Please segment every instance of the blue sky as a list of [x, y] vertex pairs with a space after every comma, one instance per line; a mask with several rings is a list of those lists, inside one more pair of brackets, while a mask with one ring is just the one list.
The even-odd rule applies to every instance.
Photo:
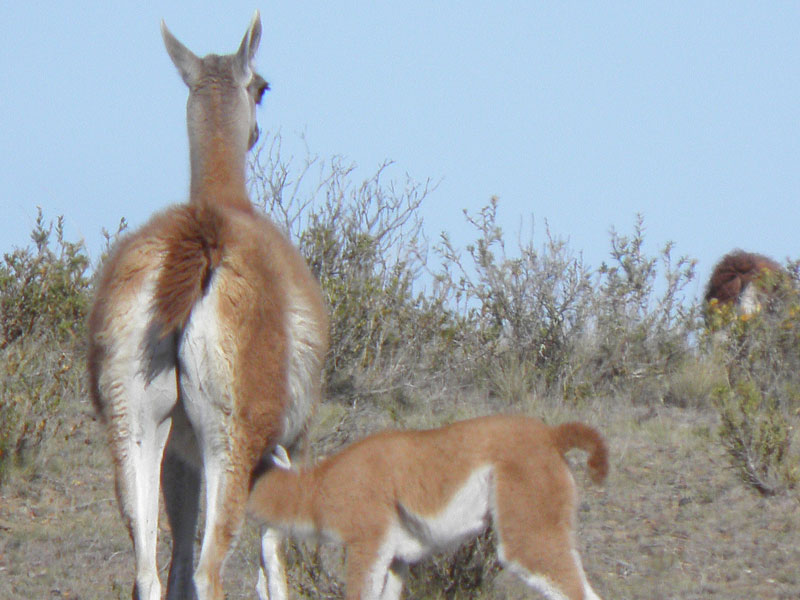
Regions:
[[145, 2], [4, 2], [0, 8], [0, 115], [0, 252], [26, 244], [39, 205], [48, 219], [64, 214], [70, 238], [83, 237], [95, 257], [102, 243], [101, 228], [114, 229], [121, 216], [136, 227], [162, 206], [185, 199], [188, 188], [188, 152], [185, 129], [186, 90], [164, 50], [158, 26], [162, 16], [174, 34], [198, 54], [234, 52], [256, 7], [261, 10], [264, 32], [257, 62], [272, 88], [258, 114], [262, 130], [281, 131], [286, 149], [302, 153], [301, 133], [311, 151], [322, 156], [341, 155], [357, 163], [366, 177], [387, 159], [393, 160], [392, 177], [441, 180], [423, 208], [426, 233], [432, 238], [447, 230], [461, 247], [471, 239], [461, 209], [476, 211], [497, 194], [505, 232], [515, 236], [522, 219], [534, 218], [534, 239], [543, 242], [545, 222], [594, 268], [608, 257], [610, 227], [629, 234], [637, 212], [644, 216], [649, 253], [672, 240], [678, 253], [699, 259], [699, 276], [706, 277], [717, 258], [736, 246], [782, 259], [800, 255], [800, 3], [680, 2], [372, 2], [229, 2], [177, 2], [155, 7]]

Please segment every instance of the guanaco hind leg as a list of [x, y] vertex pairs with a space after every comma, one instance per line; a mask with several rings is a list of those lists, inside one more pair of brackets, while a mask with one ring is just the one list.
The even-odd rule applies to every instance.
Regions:
[[[224, 300], [226, 274], [220, 270], [214, 277], [205, 296], [194, 306], [191, 318], [185, 329], [179, 349], [181, 404], [196, 436], [202, 461], [205, 487], [205, 526], [198, 564], [193, 577], [197, 595], [200, 600], [223, 598], [221, 575], [223, 564], [243, 524], [251, 474], [263, 451], [280, 426], [268, 411], [260, 415], [258, 422], [251, 416], [246, 424], [235, 407], [242, 406], [246, 399], [236, 395], [239, 389], [229, 362], [219, 357], [235, 355], [235, 350], [227, 347], [232, 343], [218, 308]], [[256, 376], [240, 362], [235, 375], [246, 380]], [[271, 400], [265, 391], [261, 401], [267, 402]], [[258, 368], [267, 370], [271, 366], [258, 364]]]
[[217, 296], [212, 286], [208, 294], [194, 307], [191, 319], [184, 332], [179, 349], [181, 402], [196, 436], [202, 460], [205, 490], [205, 525], [199, 561], [193, 577], [196, 594], [201, 600], [223, 598], [221, 578], [222, 566], [242, 518], [241, 500], [236, 499], [237, 488], [246, 488], [246, 483], [242, 483], [242, 465], [236, 463], [234, 454], [238, 443], [234, 434], [230, 407], [236, 402], [231, 396], [231, 375], [221, 371], [219, 358], [220, 350], [219, 330], [216, 313]]
[[[572, 476], [564, 470], [564, 476], [551, 487], [552, 481], [525, 481], [515, 480], [512, 474], [502, 473], [498, 476], [497, 503], [494, 518], [494, 525], [498, 539], [498, 554], [501, 564], [519, 577], [529, 586], [535, 589], [551, 600], [600, 600], [588, 583], [578, 553], [574, 548], [572, 516], [574, 493]], [[554, 495], [553, 490], [567, 490], [563, 497]]]
[[578, 553], [573, 550], [567, 550], [563, 552], [557, 552], [545, 559], [541, 556], [529, 558], [524, 553], [514, 554], [515, 558], [511, 559], [505, 551], [503, 565], [517, 576], [530, 587], [538, 591], [550, 600], [601, 600], [589, 584], [584, 573]]
[[149, 334], [147, 325], [149, 316], [146, 306], [152, 286], [145, 281], [138, 296], [120, 307], [116, 317], [121, 325], [116, 337], [101, 358], [101, 374], [97, 380], [97, 392], [104, 408], [104, 419], [114, 425], [109, 431], [109, 441], [115, 465], [115, 483], [121, 514], [132, 539], [135, 557], [134, 597], [140, 600], [160, 600], [161, 590], [156, 561], [159, 496], [159, 476], [163, 453], [171, 427], [171, 411], [177, 401], [175, 382], [174, 347], [172, 339], [158, 340]]
[[[170, 426], [169, 419], [161, 421], [152, 413], [133, 411], [139, 414], [129, 416], [129, 426], [134, 433], [128, 438], [112, 441], [112, 450], [116, 456], [116, 488], [123, 519], [127, 525], [134, 547], [136, 575], [134, 597], [140, 600], [161, 600], [161, 586], [158, 576], [156, 559], [159, 500], [159, 469]], [[139, 398], [146, 407], [147, 393], [141, 388], [133, 392], [132, 384], [129, 388], [130, 396]]]

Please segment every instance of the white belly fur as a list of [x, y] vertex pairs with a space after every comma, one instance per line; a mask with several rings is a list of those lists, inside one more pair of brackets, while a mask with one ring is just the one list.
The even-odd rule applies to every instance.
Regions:
[[326, 333], [319, 330], [319, 325], [311, 312], [304, 305], [297, 303], [288, 308], [286, 330], [288, 334], [288, 387], [290, 400], [284, 416], [283, 431], [280, 443], [286, 446], [291, 446], [303, 431], [310, 418], [314, 405], [318, 399], [319, 391], [319, 372], [321, 367], [317, 349], [321, 345], [320, 341]]
[[389, 531], [384, 545], [387, 552], [391, 547], [394, 557], [408, 563], [414, 563], [432, 552], [455, 546], [481, 533], [488, 527], [493, 505], [493, 469], [490, 464], [476, 470], [469, 476], [462, 487], [456, 492], [442, 511], [434, 516], [418, 515], [402, 505], [399, 508], [399, 522]]

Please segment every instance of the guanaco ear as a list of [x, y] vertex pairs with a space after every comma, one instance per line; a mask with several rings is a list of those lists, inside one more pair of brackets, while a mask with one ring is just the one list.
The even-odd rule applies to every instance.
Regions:
[[201, 61], [196, 55], [173, 36], [162, 18], [161, 25], [161, 30], [166, 49], [172, 61], [177, 68], [183, 80], [187, 86], [191, 87], [198, 77], [200, 71]]
[[261, 27], [260, 13], [257, 9], [254, 14], [248, 29], [243, 38], [236, 55], [236, 63], [238, 71], [243, 79], [249, 79], [252, 69], [252, 63], [258, 48], [260, 41], [262, 28]]
[[272, 459], [273, 463], [278, 467], [285, 470], [291, 470], [291, 462], [288, 454], [285, 448], [281, 445], [277, 445], [273, 450]]

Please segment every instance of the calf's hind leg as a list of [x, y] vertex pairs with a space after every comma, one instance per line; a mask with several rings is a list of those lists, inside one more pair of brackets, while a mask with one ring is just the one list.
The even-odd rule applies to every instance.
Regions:
[[551, 600], [600, 600], [587, 581], [578, 552], [574, 549], [572, 508], [574, 493], [571, 475], [567, 472], [563, 478], [537, 481], [515, 480], [507, 476], [498, 478], [497, 495], [497, 509], [494, 521], [498, 539], [498, 552], [501, 563], [525, 582]]
[[[556, 532], [548, 532], [556, 535], [546, 537], [548, 547], [532, 547], [541, 539], [539, 535], [532, 535], [529, 540], [530, 547], [518, 548], [510, 547], [503, 542], [500, 548], [500, 559], [502, 564], [526, 583], [530, 587], [537, 590], [550, 600], [600, 600], [587, 581], [578, 553], [571, 546], [571, 536], [561, 536]], [[559, 544], [558, 548], [549, 547], [551, 541]]]

